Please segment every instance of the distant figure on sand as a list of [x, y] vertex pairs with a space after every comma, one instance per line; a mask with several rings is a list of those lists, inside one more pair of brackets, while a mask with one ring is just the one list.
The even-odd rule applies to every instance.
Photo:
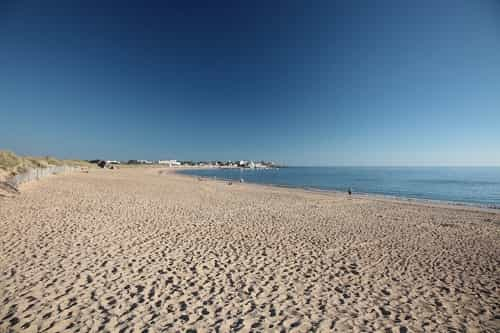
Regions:
[[352, 194], [352, 189], [350, 186], [348, 189], [348, 195], [351, 196]]

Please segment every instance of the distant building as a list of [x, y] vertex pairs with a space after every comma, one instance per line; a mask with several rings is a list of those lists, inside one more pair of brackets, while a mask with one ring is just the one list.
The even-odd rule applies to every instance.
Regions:
[[167, 165], [170, 167], [180, 166], [182, 164], [176, 160], [160, 160], [159, 159], [158, 164]]
[[128, 164], [153, 164], [153, 162], [148, 160], [130, 160], [129, 159]]

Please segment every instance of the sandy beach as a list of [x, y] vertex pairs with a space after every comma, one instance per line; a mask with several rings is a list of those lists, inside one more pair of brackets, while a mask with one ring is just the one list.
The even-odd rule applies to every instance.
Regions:
[[248, 184], [235, 184], [199, 179], [152, 168], [123, 168], [53, 176], [21, 186], [21, 194], [0, 196], [0, 332], [282, 332], [425, 332], [500, 332], [500, 212], [459, 207], [418, 204], [298, 190]]

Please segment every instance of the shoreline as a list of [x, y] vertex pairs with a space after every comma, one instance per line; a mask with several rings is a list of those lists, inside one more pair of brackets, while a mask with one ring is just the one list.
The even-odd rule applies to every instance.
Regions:
[[444, 205], [438, 206], [364, 197], [248, 183], [229, 185], [220, 181], [201, 181], [174, 168], [124, 168], [116, 170], [95, 169], [88, 173], [74, 173], [46, 178], [22, 185], [19, 195], [0, 199], [0, 220], [4, 232], [0, 233], [0, 298], [5, 301], [0, 310], [0, 331], [34, 331], [83, 333], [101, 331], [234, 331], [236, 327], [243, 332], [257, 331], [338, 332], [361, 331], [468, 331], [495, 332], [500, 328], [497, 312], [500, 268], [500, 214], [477, 209]]
[[[351, 195], [352, 198], [366, 199], [385, 202], [402, 203], [412, 205], [432, 207], [469, 210], [476, 211], [487, 212], [495, 214], [500, 214], [500, 206], [489, 206], [484, 204], [450, 201], [431, 199], [417, 198], [413, 198], [401, 196], [394, 196], [382, 194], [356, 192]], [[171, 169], [175, 174], [189, 177], [200, 178], [213, 181], [226, 183], [231, 182], [243, 185], [248, 184], [267, 187], [289, 189], [303, 191], [310, 193], [317, 193], [329, 195], [338, 195], [347, 196], [347, 193], [339, 190], [331, 189], [323, 189], [311, 187], [304, 187], [288, 185], [283, 185], [268, 183], [261, 183], [251, 182], [239, 183], [237, 180], [224, 178], [216, 178], [182, 173], [182, 171], [195, 169], [200, 170], [210, 170], [217, 169], [214, 167], [177, 167]], [[169, 171], [169, 168], [164, 169]]]

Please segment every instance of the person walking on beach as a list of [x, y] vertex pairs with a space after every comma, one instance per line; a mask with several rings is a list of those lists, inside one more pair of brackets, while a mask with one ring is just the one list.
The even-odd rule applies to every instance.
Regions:
[[350, 186], [348, 189], [348, 195], [351, 196], [352, 194], [352, 189]]

